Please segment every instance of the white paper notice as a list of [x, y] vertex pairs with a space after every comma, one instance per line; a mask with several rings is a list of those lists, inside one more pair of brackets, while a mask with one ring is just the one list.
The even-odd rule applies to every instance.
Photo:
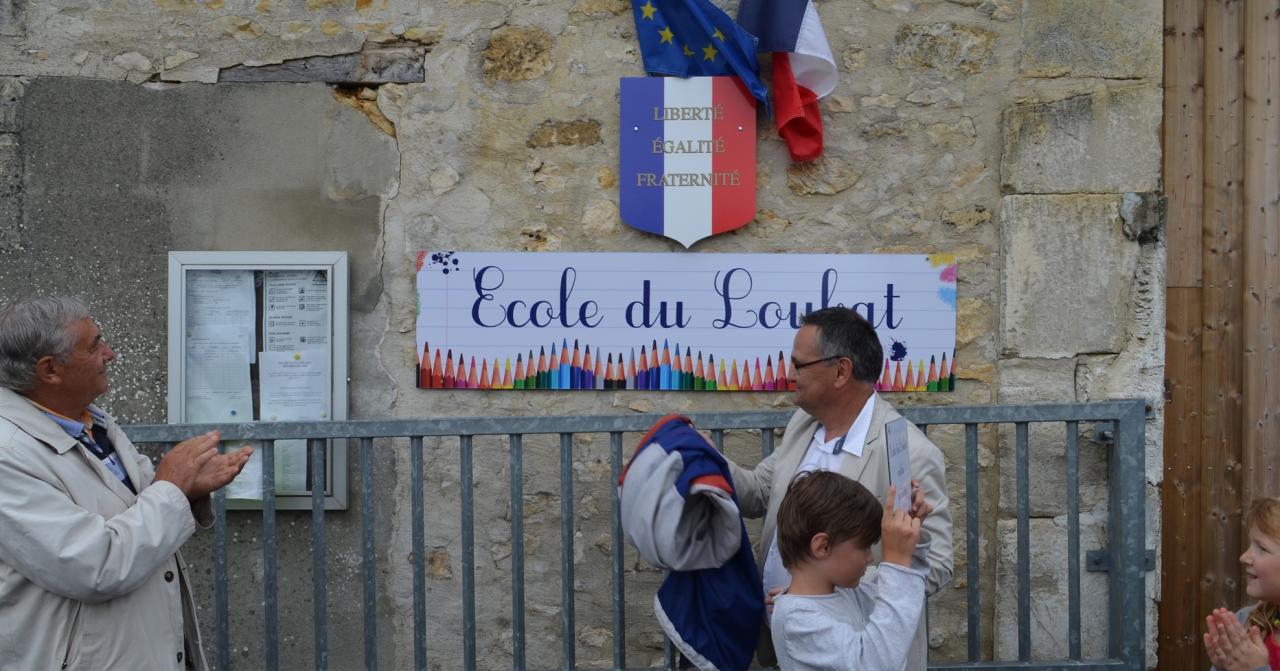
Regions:
[[[245, 354], [246, 347], [252, 350], [242, 332], [231, 328], [205, 328], [187, 338], [186, 385], [185, 417], [187, 422], [202, 423], [228, 423], [253, 421], [250, 367]], [[235, 499], [261, 499], [261, 472], [260, 455], [255, 452], [242, 472], [227, 488], [227, 497]], [[227, 450], [238, 449], [239, 443], [234, 445], [227, 443]]]
[[329, 343], [329, 288], [326, 270], [304, 270], [300, 271], [265, 271], [264, 276], [263, 325], [264, 333], [263, 342], [265, 352], [290, 352], [300, 350], [325, 349]]
[[886, 424], [885, 430], [888, 460], [889, 484], [895, 487], [896, 494], [894, 504], [896, 510], [909, 510], [911, 503], [911, 471], [908, 444], [908, 427], [906, 418], [899, 418]]
[[188, 335], [186, 342], [185, 381], [185, 410], [184, 421], [194, 423], [224, 423], [253, 421], [252, 395], [250, 377], [250, 367], [244, 351], [248, 344], [241, 330], [233, 328], [204, 328]]
[[187, 338], [206, 335], [209, 330], [234, 331], [247, 343], [244, 355], [249, 363], [253, 363], [256, 347], [253, 339], [255, 332], [255, 304], [254, 275], [252, 270], [189, 270], [186, 274], [185, 326]]
[[300, 350], [280, 352], [261, 352], [260, 365], [261, 420], [270, 422], [277, 421], [309, 421], [330, 419], [329, 355], [327, 350]]
[[256, 449], [240, 473], [225, 489], [227, 498], [243, 500], [259, 500], [263, 499], [261, 482], [262, 476], [262, 463], [261, 450]]
[[[330, 419], [330, 396], [329, 355], [327, 350], [299, 350], [292, 351], [260, 353], [260, 414], [262, 421], [275, 422], [300, 421], [321, 421]], [[299, 441], [277, 441], [275, 446], [276, 483], [278, 492], [305, 493], [308, 466], [306, 442]]]
[[[185, 392], [184, 421], [196, 423], [228, 423], [253, 421], [253, 405], [250, 370], [257, 349], [254, 340], [256, 309], [253, 270], [187, 270], [185, 285]], [[234, 499], [261, 499], [261, 457], [255, 453], [240, 475], [227, 488], [227, 497]], [[237, 449], [240, 444], [228, 444], [227, 449]]]
[[275, 452], [276, 492], [283, 494], [307, 494], [308, 459], [306, 440], [283, 440], [275, 442]]

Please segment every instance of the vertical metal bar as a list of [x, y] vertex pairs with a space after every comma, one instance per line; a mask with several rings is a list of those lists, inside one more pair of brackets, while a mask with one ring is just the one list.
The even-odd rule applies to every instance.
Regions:
[[[932, 609], [932, 602], [925, 596], [924, 603], [924, 637], [927, 641], [929, 637], [929, 613]], [[918, 424], [921, 433], [923, 433], [925, 438], [928, 438], [929, 432], [929, 424]], [[929, 651], [928, 647], [924, 647], [924, 652], [925, 662], [928, 662]]]
[[325, 671], [328, 667], [328, 657], [326, 607], [327, 598], [325, 570], [325, 515], [324, 506], [326, 475], [326, 439], [308, 439], [311, 461], [313, 586], [314, 658], [314, 666], [317, 671]]
[[523, 514], [523, 472], [522, 435], [512, 433], [509, 437], [510, 453], [511, 538], [512, 545], [511, 560], [512, 582], [512, 666], [515, 671], [523, 671], [526, 665], [525, 614], [525, 582]]
[[979, 506], [979, 479], [978, 424], [965, 424], [966, 467], [966, 486], [965, 497], [966, 501], [967, 579], [967, 615], [968, 657], [970, 662], [978, 662], [981, 658], [980, 547]]
[[617, 484], [621, 474], [623, 443], [623, 436], [621, 432], [611, 432], [610, 437], [611, 455], [612, 525], [612, 567], [613, 571], [612, 596], [613, 665], [615, 670], [626, 669], [625, 646], [624, 551], [620, 501]]
[[1071, 660], [1081, 660], [1081, 621], [1080, 598], [1079, 549], [1079, 486], [1078, 422], [1068, 421], [1066, 425], [1066, 464], [1067, 468], [1066, 481], [1068, 512], [1068, 565], [1069, 653]]
[[560, 438], [562, 545], [562, 597], [563, 669], [569, 671], [575, 669], [575, 646], [576, 640], [574, 611], [573, 524], [572, 433], [561, 433]]
[[373, 438], [360, 438], [362, 552], [363, 596], [364, 660], [366, 670], [373, 671], [377, 669], [377, 599], [375, 553], [375, 511], [373, 461]]
[[276, 506], [275, 487], [275, 444], [273, 440], [266, 440], [261, 443], [262, 452], [261, 459], [262, 471], [261, 475], [263, 544], [264, 650], [264, 665], [266, 669], [273, 671], [279, 668], [278, 640], [277, 558]]
[[1133, 401], [1129, 409], [1118, 419], [1114, 451], [1109, 461], [1109, 518], [1108, 531], [1112, 562], [1108, 572], [1109, 590], [1109, 655], [1124, 660], [1126, 669], [1142, 670], [1145, 665], [1145, 611], [1146, 607], [1144, 558], [1146, 541], [1145, 510], [1146, 476], [1144, 471], [1145, 455], [1145, 404], [1141, 401]]
[[[924, 625], [927, 640], [930, 632], [931, 608], [931, 601], [926, 597], [925, 604], [923, 613]], [[918, 427], [925, 436], [928, 436], [930, 425], [926, 424], [919, 424]], [[926, 646], [926, 661], [927, 663], [928, 650]]]
[[1029, 661], [1031, 652], [1030, 574], [1029, 485], [1029, 459], [1028, 422], [1016, 422], [1015, 426], [1016, 446], [1017, 506], [1017, 562], [1018, 647], [1019, 661]]
[[664, 671], [677, 671], [677, 663], [675, 647], [669, 637], [664, 636]]
[[427, 671], [426, 647], [425, 553], [425, 518], [423, 488], [423, 441], [421, 437], [415, 436], [410, 438], [411, 471], [412, 543], [413, 570], [414, 664], [415, 671]]
[[762, 458], [768, 458], [774, 450], [775, 438], [772, 427], [764, 427], [761, 429], [762, 451]]
[[[230, 667], [228, 576], [227, 527], [226, 510], [226, 494], [224, 488], [213, 492], [214, 526], [214, 554], [216, 645], [217, 668], [223, 671], [229, 671]], [[225, 453], [225, 444], [220, 444], [219, 451]]]
[[[925, 601], [925, 606], [923, 614], [925, 631], [927, 641], [930, 630], [930, 624], [931, 602], [927, 597]], [[919, 424], [918, 427], [927, 438], [929, 431], [929, 424]], [[926, 660], [927, 662], [928, 650], [926, 646]]]
[[218, 647], [218, 667], [220, 671], [229, 671], [232, 666], [232, 652], [230, 652], [230, 609], [228, 605], [227, 591], [227, 494], [220, 489], [214, 495], [214, 611], [218, 629], [216, 640]]
[[714, 429], [711, 431], [714, 447], [715, 445], [716, 450], [722, 454], [724, 453], [724, 430], [720, 429]]
[[459, 436], [461, 494], [463, 598], [464, 653], [463, 657], [464, 667], [467, 671], [474, 671], [477, 661], [476, 646], [475, 576], [474, 553], [474, 489], [473, 466], [473, 437], [469, 435]]

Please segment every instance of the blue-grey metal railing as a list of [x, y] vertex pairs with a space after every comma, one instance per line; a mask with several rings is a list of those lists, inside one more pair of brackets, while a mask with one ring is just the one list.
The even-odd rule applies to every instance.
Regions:
[[[1145, 403], [1139, 399], [1076, 404], [916, 407], [901, 409], [917, 426], [960, 425], [964, 427], [966, 496], [964, 500], [967, 556], [967, 662], [931, 664], [929, 668], [1005, 670], [1100, 669], [1142, 670], [1145, 665]], [[307, 439], [314, 483], [323, 483], [328, 439], [358, 439], [361, 495], [364, 665], [371, 670], [378, 666], [373, 451], [375, 438], [408, 438], [411, 474], [414, 669], [427, 669], [428, 614], [425, 585], [425, 506], [423, 492], [423, 438], [457, 437], [460, 463], [463, 645], [461, 667], [476, 669], [473, 449], [474, 436], [509, 436], [512, 551], [512, 665], [523, 670], [527, 663], [523, 534], [523, 436], [540, 434], [560, 436], [561, 497], [562, 669], [576, 669], [573, 576], [573, 449], [575, 434], [609, 434], [612, 478], [615, 482], [623, 464], [623, 433], [645, 432], [659, 416], [634, 414], [615, 416], [525, 417], [217, 425], [153, 425], [125, 427], [134, 442], [170, 444], [216, 427], [227, 441], [263, 441], [263, 668], [279, 667], [276, 520], [274, 466], [275, 440]], [[1051, 422], [1065, 424], [1068, 540], [1068, 659], [1031, 661], [1030, 510], [1030, 424]], [[979, 425], [1015, 425], [1016, 501], [1017, 660], [983, 660], [980, 548], [979, 483]], [[1109, 593], [1107, 658], [1082, 660], [1079, 543], [1079, 446], [1076, 433], [1081, 422], [1112, 425], [1114, 437], [1109, 459], [1108, 528]], [[312, 487], [314, 668], [328, 669], [329, 647], [326, 607], [324, 486]], [[231, 669], [225, 496], [220, 491], [214, 498], [216, 516], [214, 545], [216, 658], [219, 669]], [[691, 413], [698, 427], [711, 430], [713, 441], [722, 452], [726, 430], [760, 430], [762, 457], [773, 452], [774, 430], [786, 425], [790, 411]], [[612, 591], [613, 669], [627, 669], [623, 550], [619, 503], [615, 492], [612, 505]], [[676, 656], [668, 641], [664, 655], [666, 668], [673, 670]]]

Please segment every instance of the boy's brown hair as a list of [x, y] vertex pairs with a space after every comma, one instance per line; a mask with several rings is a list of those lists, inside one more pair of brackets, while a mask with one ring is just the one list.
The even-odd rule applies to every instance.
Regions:
[[828, 533], [831, 546], [852, 538], [859, 547], [868, 548], [880, 540], [883, 509], [879, 501], [861, 484], [838, 473], [827, 471], [805, 472], [797, 473], [790, 483], [777, 514], [777, 543], [784, 566], [789, 569], [808, 558], [811, 539], [818, 533]]

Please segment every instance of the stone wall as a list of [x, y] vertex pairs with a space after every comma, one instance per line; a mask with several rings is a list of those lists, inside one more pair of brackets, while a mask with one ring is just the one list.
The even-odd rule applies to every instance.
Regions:
[[[82, 293], [90, 300], [120, 354], [106, 405], [125, 421], [164, 421], [165, 254], [180, 249], [340, 249], [352, 257], [352, 418], [681, 411], [790, 407], [785, 394], [493, 394], [415, 389], [413, 253], [427, 247], [466, 249], [684, 252], [677, 244], [623, 226], [617, 210], [617, 78], [642, 74], [629, 3], [622, 0], [421, 3], [404, 0], [120, 0], [0, 0], [0, 300], [40, 290]], [[1164, 308], [1163, 198], [1160, 194], [1161, 4], [1158, 0], [824, 0], [819, 7], [842, 77], [823, 105], [827, 150], [821, 161], [793, 166], [767, 118], [760, 121], [758, 217], [744, 229], [697, 243], [692, 252], [954, 252], [959, 264], [958, 391], [944, 395], [893, 394], [893, 403], [1009, 403], [1143, 397], [1155, 408], [1148, 426], [1149, 548], [1157, 545]], [[935, 661], [964, 658], [965, 564], [982, 563], [985, 648], [1008, 659], [1015, 650], [1012, 438], [985, 430], [981, 436], [982, 557], [969, 558], [958, 542], [956, 580], [932, 601], [930, 643]], [[580, 664], [609, 665], [609, 449], [606, 437], [586, 437], [574, 445], [576, 654]], [[528, 440], [524, 498], [529, 664], [556, 667], [560, 652], [558, 441]], [[504, 443], [476, 441], [478, 629], [482, 667], [510, 666], [510, 496]], [[447, 442], [427, 445], [430, 666], [455, 669], [461, 656], [458, 467], [455, 446]], [[379, 461], [379, 651], [385, 667], [411, 664], [410, 533], [407, 451], [394, 448]], [[331, 666], [350, 669], [361, 665], [358, 499], [350, 512], [331, 515], [329, 555]], [[281, 657], [289, 668], [311, 667], [309, 517], [281, 513]], [[254, 514], [232, 513], [232, 657], [245, 669], [259, 664], [261, 541]], [[1037, 547], [1065, 547], [1062, 430], [1033, 430], [1032, 535]], [[1065, 652], [1065, 560], [1046, 551], [1033, 562], [1035, 655]], [[656, 664], [662, 647], [648, 604], [661, 576], [627, 553], [628, 665]], [[1082, 550], [1098, 548], [1105, 534], [1106, 449], [1082, 426]], [[964, 538], [963, 436], [944, 429], [933, 434], [947, 458], [958, 540]], [[206, 617], [211, 615], [209, 540], [201, 536], [189, 549]], [[747, 465], [759, 459], [758, 437], [734, 435], [728, 453]], [[1085, 576], [1088, 614], [1106, 597], [1099, 573]], [[1098, 653], [1097, 617], [1086, 617], [1086, 653]]]

